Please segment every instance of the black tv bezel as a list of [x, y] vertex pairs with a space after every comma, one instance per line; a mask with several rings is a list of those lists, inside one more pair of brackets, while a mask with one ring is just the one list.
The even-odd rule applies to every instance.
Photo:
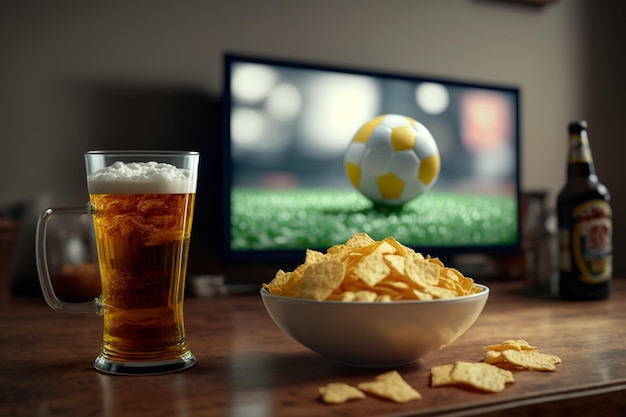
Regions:
[[[220, 219], [221, 223], [220, 244], [220, 259], [226, 265], [259, 265], [280, 268], [288, 268], [299, 264], [304, 260], [305, 249], [255, 250], [231, 250], [231, 194], [232, 182], [230, 118], [232, 106], [232, 98], [230, 93], [231, 77], [231, 65], [236, 62], [280, 66], [297, 69], [327, 71], [345, 74], [361, 75], [415, 82], [431, 82], [467, 88], [476, 88], [513, 94], [515, 106], [515, 152], [516, 176], [517, 228], [518, 232], [515, 242], [501, 245], [447, 246], [411, 246], [414, 250], [437, 257], [446, 258], [457, 255], [476, 254], [496, 255], [510, 253], [519, 249], [522, 240], [521, 219], [521, 126], [520, 122], [521, 100], [521, 91], [519, 87], [494, 83], [474, 81], [463, 81], [455, 79], [353, 67], [271, 57], [227, 52], [223, 56], [223, 90], [221, 104], [220, 154], [221, 159], [220, 198]], [[309, 248], [323, 251], [327, 248]]]

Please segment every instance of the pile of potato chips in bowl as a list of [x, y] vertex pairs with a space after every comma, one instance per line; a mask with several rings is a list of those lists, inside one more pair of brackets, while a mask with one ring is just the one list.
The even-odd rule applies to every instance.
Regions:
[[450, 344], [465, 332], [476, 320], [485, 306], [490, 289], [464, 276], [456, 269], [444, 266], [439, 259], [426, 257], [401, 244], [392, 237], [376, 241], [364, 233], [353, 235], [346, 243], [331, 247], [324, 253], [307, 249], [304, 263], [291, 272], [279, 270], [272, 281], [262, 286], [261, 295], [268, 312], [278, 327], [298, 342], [321, 355], [342, 363], [356, 366], [385, 367], [398, 366], [414, 362], [424, 355]]

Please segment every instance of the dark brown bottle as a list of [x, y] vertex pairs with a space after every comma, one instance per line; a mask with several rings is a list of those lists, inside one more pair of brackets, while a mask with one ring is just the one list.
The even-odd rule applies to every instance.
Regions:
[[612, 215], [609, 192], [596, 175], [588, 137], [586, 121], [571, 122], [568, 127], [569, 133], [569, 154], [567, 168], [567, 182], [557, 198], [557, 209], [559, 236], [559, 294], [562, 299], [572, 300], [605, 299], [609, 297], [611, 291], [612, 269], [613, 264], [612, 253]]

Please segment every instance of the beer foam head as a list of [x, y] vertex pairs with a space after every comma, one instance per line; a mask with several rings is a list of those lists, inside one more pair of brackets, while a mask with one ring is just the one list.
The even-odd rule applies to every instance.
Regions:
[[194, 193], [196, 189], [196, 178], [189, 170], [176, 167], [167, 163], [147, 162], [140, 162], [124, 163], [118, 161], [89, 175], [87, 179], [89, 193], [94, 194], [165, 194]]

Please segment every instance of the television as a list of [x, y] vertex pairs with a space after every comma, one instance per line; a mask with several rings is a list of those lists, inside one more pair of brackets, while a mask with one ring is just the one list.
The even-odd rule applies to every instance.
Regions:
[[[520, 93], [517, 87], [307, 62], [228, 53], [224, 56], [222, 113], [221, 256], [225, 264], [255, 264], [288, 269], [303, 262], [306, 248], [321, 250], [346, 241], [354, 233], [365, 232], [377, 240], [390, 236], [421, 253], [445, 259], [458, 254], [504, 252], [518, 248], [520, 243]], [[344, 160], [347, 148], [358, 129], [374, 117], [389, 114], [406, 116], [424, 125], [435, 140], [440, 160], [438, 177], [433, 185], [417, 198], [395, 206], [376, 204], [354, 187], [347, 176]]]

